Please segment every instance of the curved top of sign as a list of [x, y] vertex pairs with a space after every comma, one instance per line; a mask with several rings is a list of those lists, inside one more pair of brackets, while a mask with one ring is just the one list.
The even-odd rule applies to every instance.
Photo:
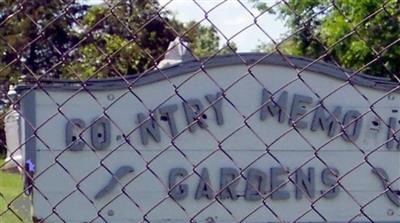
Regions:
[[[336, 65], [307, 58], [292, 56], [285, 56], [278, 54], [250, 53], [237, 53], [239, 54], [223, 55], [217, 56], [210, 58], [204, 58], [199, 60], [193, 59], [184, 61], [180, 63], [159, 70], [155, 69], [138, 74], [129, 75], [124, 77], [89, 80], [85, 82], [85, 88], [92, 90], [103, 90], [118, 89], [143, 85], [163, 80], [192, 72], [200, 71], [202, 69], [207, 69], [232, 65], [245, 65], [250, 67], [258, 65], [273, 65], [286, 67], [292, 69], [305, 70], [333, 77], [359, 85], [370, 87], [375, 89], [390, 90], [398, 86], [398, 83], [394, 82], [387, 78], [377, 77], [372, 76], [362, 73], [356, 73], [348, 69], [340, 68]], [[43, 79], [40, 82], [41, 88], [63, 90], [76, 90], [82, 88], [82, 81], [76, 80], [65, 80]], [[18, 86], [15, 90], [21, 91], [33, 88], [35, 82], [31, 83], [28, 81]]]

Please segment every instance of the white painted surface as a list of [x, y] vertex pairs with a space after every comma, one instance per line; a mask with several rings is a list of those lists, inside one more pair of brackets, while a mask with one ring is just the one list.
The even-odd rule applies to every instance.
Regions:
[[[82, 222], [87, 221], [104, 222], [103, 218], [110, 222], [135, 222], [146, 220], [153, 222], [187, 222], [192, 218], [201, 223], [209, 217], [216, 217], [216, 222], [269, 222], [297, 220], [303, 222], [325, 220], [318, 215], [317, 211], [329, 221], [346, 222], [358, 215], [354, 220], [369, 221], [360, 212], [361, 205], [365, 214], [375, 221], [397, 221], [400, 217], [400, 209], [392, 204], [385, 196], [381, 183], [371, 172], [371, 165], [385, 169], [392, 180], [400, 177], [400, 151], [387, 150], [384, 144], [387, 136], [387, 127], [381, 123], [379, 130], [371, 130], [371, 122], [377, 118], [370, 110], [370, 105], [374, 102], [374, 110], [386, 123], [389, 117], [400, 118], [398, 113], [391, 112], [400, 104], [400, 96], [396, 93], [393, 100], [383, 96], [386, 92], [364, 87], [347, 85], [331, 95], [344, 82], [318, 73], [304, 72], [301, 76], [314, 93], [298, 78], [294, 69], [268, 65], [258, 65], [251, 70], [257, 80], [247, 74], [247, 67], [238, 65], [209, 69], [204, 73], [182, 75], [168, 80], [133, 88], [134, 95], [127, 90], [93, 91], [91, 95], [82, 91], [63, 103], [75, 93], [71, 91], [47, 91], [50, 96], [38, 90], [36, 94], [36, 120], [39, 127], [37, 134], [42, 141], [37, 140], [37, 165], [35, 187], [33, 198], [34, 217], [47, 218], [45, 222], [61, 222], [60, 217], [68, 222]], [[245, 168], [250, 167], [264, 170], [281, 165], [293, 170], [304, 164], [302, 168], [316, 167], [316, 188], [319, 192], [323, 186], [320, 182], [320, 174], [325, 165], [315, 157], [313, 147], [317, 149], [322, 146], [319, 156], [328, 166], [337, 168], [343, 177], [341, 183], [343, 187], [337, 197], [330, 200], [322, 198], [313, 204], [305, 198], [297, 201], [294, 197], [294, 186], [290, 181], [285, 187], [292, 195], [287, 201], [245, 201], [242, 197], [235, 201], [225, 200], [221, 202], [194, 199], [195, 187], [200, 177], [193, 175], [185, 181], [189, 186], [189, 197], [177, 203], [167, 196], [168, 174], [171, 168], [183, 167], [191, 173], [194, 167], [199, 171], [206, 166], [210, 172], [211, 182], [217, 191], [220, 182], [218, 172], [221, 167]], [[288, 91], [290, 104], [295, 93], [313, 97], [313, 104], [306, 109], [311, 110], [317, 102], [316, 93], [322, 98], [329, 95], [323, 102], [330, 111], [336, 106], [343, 106], [343, 110], [355, 109], [365, 114], [360, 137], [354, 144], [346, 142], [339, 136], [332, 140], [322, 131], [311, 132], [309, 128], [298, 131], [290, 130], [288, 123], [278, 123], [274, 117], [261, 122], [257, 111], [260, 107], [262, 86], [273, 92], [285, 86], [284, 90]], [[136, 113], [156, 108], [160, 105], [178, 104], [178, 110], [175, 115], [178, 131], [183, 131], [187, 126], [181, 98], [176, 95], [172, 83], [178, 86], [178, 94], [185, 99], [199, 98], [206, 105], [205, 94], [216, 94], [222, 87], [229, 101], [223, 100], [224, 126], [216, 125], [214, 113], [211, 106], [207, 111], [208, 132], [199, 128], [193, 133], [186, 130], [173, 141], [180, 152], [172, 145], [167, 122], [158, 121], [163, 130], [160, 144], [152, 141], [146, 146], [141, 145]], [[65, 126], [68, 119], [80, 118], [88, 124], [105, 113], [112, 119], [111, 144], [106, 150], [94, 152], [87, 146], [81, 151], [65, 151]], [[103, 198], [95, 201], [94, 196], [112, 177], [106, 168], [113, 172], [122, 165], [132, 165], [136, 171], [122, 180], [120, 186]], [[117, 137], [123, 134], [128, 135], [132, 146]], [[265, 144], [270, 145], [268, 149], [281, 163], [276, 162], [266, 151]], [[90, 128], [82, 135], [90, 144]], [[314, 112], [304, 118], [309, 126]], [[218, 147], [218, 140], [222, 149], [230, 155], [230, 160]], [[397, 180], [391, 187], [400, 189], [400, 184]], [[242, 178], [239, 187], [244, 190], [245, 182]], [[54, 101], [62, 105], [60, 114]], [[111, 94], [115, 97], [114, 102], [106, 98]], [[112, 217], [106, 214], [111, 210], [115, 213]], [[245, 125], [243, 115], [251, 129]], [[126, 187], [121, 194], [121, 185]], [[232, 86], [233, 82], [242, 79]], [[275, 217], [271, 210], [280, 218]]]
[[6, 136], [7, 148], [7, 156], [5, 160], [5, 164], [4, 169], [10, 169], [10, 170], [14, 169], [18, 170], [22, 172], [20, 166], [24, 165], [23, 164], [22, 157], [23, 146], [21, 146], [21, 131], [22, 133], [21, 118], [19, 113], [14, 110], [7, 114], [4, 120], [4, 128]]

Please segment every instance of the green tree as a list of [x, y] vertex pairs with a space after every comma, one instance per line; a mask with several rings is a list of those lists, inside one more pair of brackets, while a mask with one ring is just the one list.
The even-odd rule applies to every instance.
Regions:
[[0, 69], [1, 89], [3, 93], [7, 91], [9, 82], [14, 82], [19, 76], [24, 75], [40, 77], [42, 76], [58, 78], [61, 74], [56, 64], [65, 59], [64, 54], [75, 44], [80, 40], [73, 28], [75, 24], [75, 20], [80, 18], [88, 6], [71, 1], [64, 5], [60, 1], [54, 0], [44, 0], [26, 1], [22, 4], [12, 0], [2, 0], [0, 4]]
[[[213, 54], [219, 50], [219, 38], [215, 29], [209, 26], [204, 26], [193, 22], [183, 23], [174, 18], [168, 11], [164, 11], [160, 12], [160, 7], [158, 1], [154, 0], [143, 1], [133, 0], [126, 1], [111, 1], [109, 5], [103, 4], [90, 7], [81, 22], [80, 27], [83, 33], [89, 33], [89, 35], [75, 53], [76, 59], [63, 65], [63, 73], [66, 78], [75, 78], [79, 70], [79, 77], [84, 79], [89, 77], [93, 77], [97, 78], [102, 77], [117, 76], [141, 72], [152, 67], [161, 60], [170, 42], [179, 36], [188, 42], [193, 55], [200, 57]], [[115, 3], [116, 4], [111, 11], [109, 6]], [[105, 17], [110, 11], [112, 15]], [[228, 53], [226, 47], [223, 52]], [[231, 48], [236, 49], [233, 43]]]
[[[400, 35], [400, 1], [396, 0], [383, 1], [369, 0], [338, 0], [334, 1], [326, 0], [290, 0], [285, 4], [281, 4], [280, 8], [274, 11], [269, 10], [269, 13], [278, 13], [281, 18], [284, 19], [291, 32], [296, 33], [278, 48], [288, 54], [317, 58], [321, 56], [328, 51], [328, 55], [322, 59], [329, 61], [335, 61], [347, 68], [357, 70], [375, 59], [380, 58], [364, 69], [364, 72], [378, 76], [400, 76], [400, 65], [397, 61], [400, 56], [400, 44], [391, 44], [396, 42]], [[268, 9], [268, 5], [259, 0], [251, 0], [259, 10], [264, 10]], [[271, 45], [260, 45], [257, 50], [271, 50]]]
[[[177, 20], [167, 11], [160, 11], [158, 0], [139, 0], [111, 1], [98, 5], [87, 5], [80, 1], [70, 0], [66, 1], [46, 0], [25, 1], [21, 3], [17, 1], [3, 0], [0, 4], [0, 76], [2, 92], [6, 92], [10, 82], [14, 84], [21, 75], [51, 78], [99, 78], [137, 73], [147, 69], [154, 65], [161, 59], [170, 41], [174, 40], [176, 36], [181, 36], [188, 41], [193, 54], [197, 56], [203, 56], [210, 55], [219, 50], [219, 40], [216, 30], [209, 26], [204, 26], [194, 22], [184, 23]], [[221, 52], [228, 53], [228, 47]], [[231, 48], [236, 49], [233, 43]]]
[[158, 14], [158, 5], [157, 1], [151, 0], [145, 1], [132, 0], [128, 1], [108, 1], [110, 5], [104, 4], [91, 6], [83, 17], [79, 24], [79, 28], [82, 34], [87, 34], [85, 39], [74, 53], [76, 59], [64, 64], [63, 69], [64, 78], [85, 78], [89, 77], [102, 78], [112, 76], [124, 75], [139, 72], [153, 65], [153, 58], [157, 58], [167, 47], [169, 42], [175, 38], [172, 31], [167, 29], [163, 18], [164, 14]]

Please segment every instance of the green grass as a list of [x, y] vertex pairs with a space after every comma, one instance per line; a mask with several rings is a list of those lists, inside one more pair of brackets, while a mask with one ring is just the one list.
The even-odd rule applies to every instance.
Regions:
[[[22, 216], [18, 213], [18, 209], [12, 205], [19, 202], [12, 202], [16, 198], [21, 198], [26, 196], [21, 192], [23, 191], [22, 178], [20, 174], [9, 173], [5, 173], [0, 170], [0, 223], [8, 223], [21, 222], [21, 221], [8, 207], [11, 201], [11, 209], [15, 211], [21, 218]], [[4, 157], [0, 157], [0, 167], [2, 167], [4, 162]], [[22, 222], [29, 222], [27, 219], [22, 219]], [[26, 216], [22, 217], [26, 218]]]

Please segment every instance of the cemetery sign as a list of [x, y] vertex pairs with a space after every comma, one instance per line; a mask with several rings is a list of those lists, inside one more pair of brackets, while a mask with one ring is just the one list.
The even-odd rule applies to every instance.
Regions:
[[69, 222], [136, 222], [140, 221], [161, 222], [213, 221], [220, 222], [277, 222], [281, 221], [314, 222], [346, 222], [351, 219], [357, 222], [396, 222], [400, 217], [400, 198], [398, 194], [400, 171], [400, 143], [396, 134], [400, 120], [399, 110], [400, 96], [396, 91], [386, 94], [396, 86], [389, 81], [351, 72], [323, 62], [311, 64], [311, 59], [259, 54], [240, 54], [242, 59], [235, 55], [215, 57], [207, 61], [188, 60], [170, 67], [124, 78], [86, 81], [46, 81], [36, 86], [27, 83], [16, 88], [22, 97], [21, 106], [24, 121], [24, 158], [29, 173], [27, 185], [32, 191], [34, 217], [49, 222], [58, 222], [62, 219]]

